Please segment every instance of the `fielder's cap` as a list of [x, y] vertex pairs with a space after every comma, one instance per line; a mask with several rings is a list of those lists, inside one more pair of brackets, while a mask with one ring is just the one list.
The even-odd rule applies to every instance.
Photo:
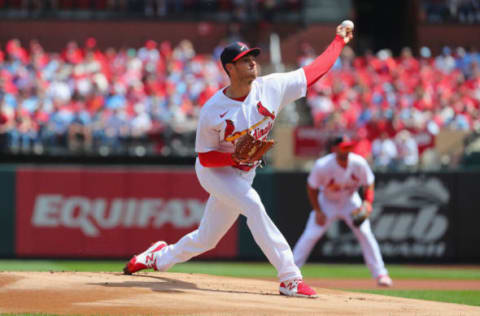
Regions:
[[351, 149], [355, 146], [356, 142], [351, 139], [347, 136], [343, 135], [345, 136], [341, 136], [335, 137], [332, 143], [333, 146], [337, 146], [341, 149]]
[[221, 56], [221, 61], [224, 68], [227, 63], [232, 63], [249, 54], [256, 56], [260, 55], [260, 48], [250, 48], [245, 44], [241, 42], [234, 42], [223, 49]]

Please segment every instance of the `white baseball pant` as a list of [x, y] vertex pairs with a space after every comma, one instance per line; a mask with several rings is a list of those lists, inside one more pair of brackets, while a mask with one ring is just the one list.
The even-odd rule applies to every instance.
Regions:
[[359, 198], [352, 201], [348, 201], [344, 206], [339, 206], [324, 199], [320, 198], [319, 202], [322, 209], [327, 218], [324, 226], [320, 226], [316, 221], [316, 213], [313, 209], [310, 214], [304, 231], [295, 246], [293, 251], [296, 265], [299, 267], [303, 266], [307, 260], [312, 250], [315, 245], [328, 229], [334, 221], [341, 219], [346, 223], [353, 232], [361, 246], [364, 260], [374, 279], [379, 276], [388, 274], [384, 264], [378, 244], [371, 230], [370, 222], [367, 218], [358, 228], [354, 226], [350, 215], [353, 210], [359, 207], [361, 203]]
[[299, 268], [295, 265], [291, 248], [284, 237], [267, 214], [259, 195], [252, 187], [255, 171], [245, 172], [230, 167], [216, 168], [208, 168], [201, 166], [197, 158], [196, 167], [196, 173], [201, 185], [210, 195], [206, 205], [205, 211], [198, 229], [184, 236], [175, 244], [169, 245], [157, 253], [156, 263], [158, 270], [165, 271], [177, 263], [184, 262], [195, 256], [214, 248], [235, 221], [240, 214], [246, 216], [248, 226], [256, 242], [268, 259], [276, 269], [278, 273], [278, 277], [281, 282], [296, 278], [302, 278]]

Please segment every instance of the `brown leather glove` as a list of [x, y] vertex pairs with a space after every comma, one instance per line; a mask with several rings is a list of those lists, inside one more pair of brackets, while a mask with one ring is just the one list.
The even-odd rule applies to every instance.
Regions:
[[352, 212], [351, 217], [352, 215], [352, 221], [354, 225], [354, 226], [359, 227], [370, 215], [372, 211], [372, 207], [370, 203], [365, 201], [364, 201], [361, 206], [361, 207]]
[[237, 163], [241, 165], [252, 165], [261, 160], [261, 159], [266, 152], [271, 149], [275, 142], [274, 140], [258, 140], [248, 133], [238, 139], [235, 144], [235, 150], [232, 156], [233, 160]]

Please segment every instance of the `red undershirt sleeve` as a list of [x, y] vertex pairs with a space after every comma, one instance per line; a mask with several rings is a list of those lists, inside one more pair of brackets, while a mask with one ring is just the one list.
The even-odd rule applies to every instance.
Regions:
[[208, 152], [202, 153], [198, 153], [198, 155], [201, 165], [205, 167], [220, 167], [231, 166], [235, 165], [235, 163], [232, 158], [232, 154], [230, 153], [221, 152], [217, 151], [210, 151]]
[[303, 67], [305, 74], [307, 82], [307, 87], [309, 87], [321, 78], [333, 65], [339, 56], [345, 44], [344, 40], [341, 36], [337, 35], [324, 52], [308, 65]]

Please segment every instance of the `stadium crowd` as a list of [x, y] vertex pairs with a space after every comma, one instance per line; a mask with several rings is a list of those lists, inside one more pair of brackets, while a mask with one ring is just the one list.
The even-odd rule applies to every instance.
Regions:
[[[95, 39], [89, 38], [82, 46], [70, 41], [62, 52], [46, 53], [38, 41], [32, 41], [26, 48], [16, 39], [10, 40], [0, 52], [0, 147], [11, 152], [66, 154], [71, 153], [129, 154], [138, 155], [152, 154], [185, 156], [193, 155], [196, 121], [200, 107], [213, 93], [228, 82], [218, 60], [219, 46], [213, 52], [213, 56], [198, 55], [190, 41], [184, 40], [174, 47], [168, 42], [147, 41], [143, 47], [116, 50], [112, 48], [103, 51], [97, 48]], [[353, 131], [359, 140], [358, 151], [372, 160], [375, 167], [386, 168], [399, 161], [406, 166], [415, 166], [422, 152], [433, 145], [434, 136], [443, 128], [471, 131], [480, 129], [480, 54], [473, 50], [443, 48], [443, 54], [433, 57], [427, 47], [422, 47], [419, 57], [414, 57], [410, 49], [405, 48], [397, 59], [387, 49], [357, 57], [348, 46], [331, 71], [308, 91], [307, 100], [314, 126], [330, 131]], [[309, 63], [316, 55], [308, 45], [304, 45], [299, 61], [300, 66]]]
[[430, 23], [443, 23], [448, 22], [469, 24], [480, 23], [480, 0], [422, 0], [420, 7], [420, 20]]
[[145, 17], [168, 18], [179, 16], [200, 16], [208, 14], [224, 15], [229, 21], [233, 19], [239, 21], [255, 20], [261, 18], [268, 21], [272, 20], [275, 14], [280, 12], [300, 13], [304, 4], [304, 0], [177, 0], [145, 0], [141, 1], [135, 0], [0, 0], [0, 12], [7, 11], [14, 17], [67, 17], [76, 16], [80, 18], [88, 17], [90, 13], [99, 14], [103, 17]]
[[[480, 53], [472, 49], [467, 51], [459, 46], [455, 51], [445, 46], [441, 55], [433, 57], [429, 48], [421, 47], [419, 57], [413, 57], [411, 49], [405, 47], [398, 58], [394, 58], [388, 49], [381, 50], [375, 54], [368, 52], [363, 56], [356, 56], [350, 47], [346, 47], [330, 72], [310, 90], [307, 99], [315, 126], [330, 131], [352, 131], [360, 141], [357, 151], [371, 160], [375, 168], [414, 167], [418, 164], [420, 154], [434, 146], [435, 136], [443, 129], [467, 131], [480, 131]], [[299, 65], [308, 64], [316, 55], [309, 45], [304, 45], [302, 54], [299, 59]]]
[[38, 42], [32, 41], [28, 50], [16, 39], [10, 40], [5, 47], [5, 51], [0, 51], [0, 89], [1, 93], [0, 130], [3, 147], [14, 152], [19, 151], [41, 153], [47, 150], [51, 153], [73, 152], [77, 151], [142, 155], [148, 153], [183, 155], [193, 154], [190, 144], [193, 142], [199, 105], [204, 103], [219, 87], [225, 84], [225, 76], [213, 58], [196, 54], [192, 42], [185, 40], [174, 48], [167, 42], [159, 43], [149, 40], [141, 49], [108, 49], [104, 51], [96, 49], [96, 40], [90, 37], [82, 48], [76, 42], [70, 42], [62, 52], [47, 54]]

